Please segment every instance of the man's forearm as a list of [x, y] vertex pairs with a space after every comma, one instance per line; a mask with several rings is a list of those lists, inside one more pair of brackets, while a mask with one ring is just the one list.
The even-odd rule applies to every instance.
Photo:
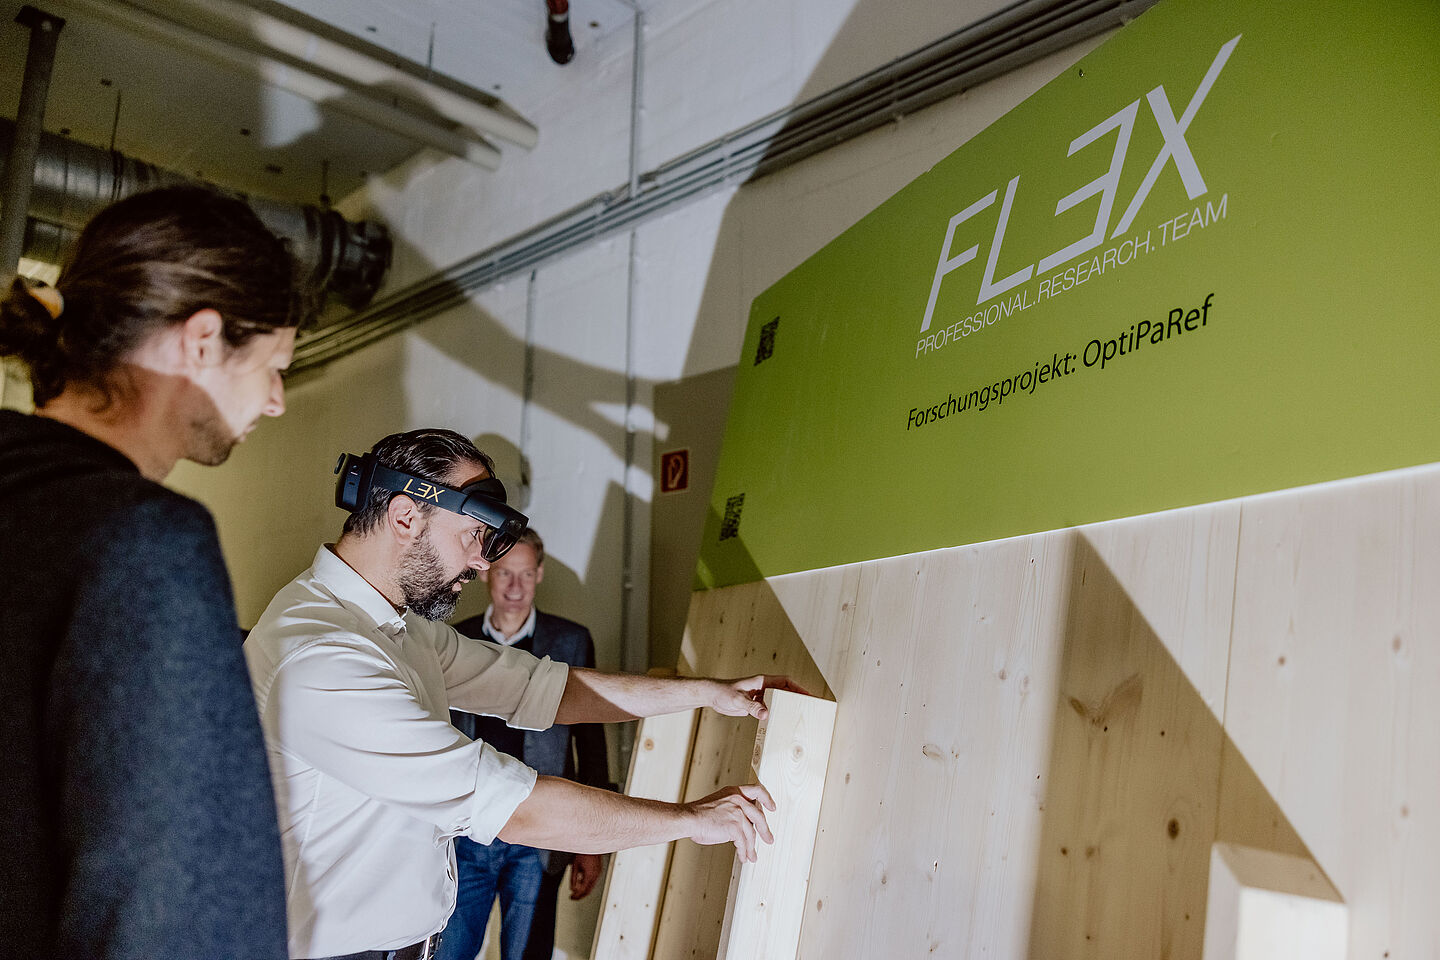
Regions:
[[531, 794], [516, 810], [499, 834], [501, 840], [533, 847], [577, 853], [607, 853], [628, 848], [672, 841], [690, 835], [689, 815], [683, 806], [627, 796], [554, 777], [540, 776]]
[[630, 797], [554, 777], [540, 776], [530, 796], [518, 806], [498, 835], [506, 842], [577, 853], [603, 853], [687, 838], [702, 844], [733, 843], [742, 859], [754, 862], [757, 841], [774, 842], [763, 811], [775, 809], [773, 801], [764, 787], [757, 784], [727, 787], [702, 799], [680, 804]]
[[714, 706], [721, 685], [717, 681], [700, 678], [660, 678], [641, 675], [604, 673], [600, 671], [571, 667], [556, 719], [556, 723], [616, 722], [661, 715], [704, 706]]

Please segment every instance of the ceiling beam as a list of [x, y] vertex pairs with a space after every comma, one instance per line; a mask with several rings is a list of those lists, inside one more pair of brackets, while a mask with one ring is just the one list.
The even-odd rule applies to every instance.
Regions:
[[227, 0], [126, 0], [212, 36], [279, 56], [295, 64], [307, 64], [351, 83], [370, 94], [398, 95], [423, 105], [452, 122], [529, 149], [539, 141], [537, 128], [528, 121], [505, 113], [495, 107], [387, 63], [356, 45], [345, 44], [245, 3]]
[[216, 38], [169, 19], [117, 0], [63, 0], [61, 6], [105, 21], [129, 31], [190, 52], [212, 62], [257, 77], [269, 85], [284, 89], [329, 109], [341, 112], [489, 170], [499, 169], [500, 151], [481, 135], [465, 127], [452, 128], [383, 101], [364, 90]]

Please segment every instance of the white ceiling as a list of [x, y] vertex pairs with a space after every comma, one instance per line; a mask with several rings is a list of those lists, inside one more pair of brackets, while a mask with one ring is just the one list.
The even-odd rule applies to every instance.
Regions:
[[[361, 185], [366, 175], [390, 170], [417, 150], [413, 142], [196, 56], [125, 31], [67, 7], [60, 2], [33, 4], [68, 20], [60, 36], [45, 123], [46, 130], [102, 147], [114, 148], [144, 161], [234, 188], [280, 199], [315, 202], [321, 194], [323, 162], [329, 163], [328, 193], [337, 200]], [[577, 49], [576, 61], [563, 68], [553, 65], [544, 49], [544, 0], [286, 0], [284, 5], [502, 100], [521, 114], [572, 84], [584, 83], [590, 65], [611, 55], [609, 47], [630, 44], [631, 11], [621, 0], [573, 0], [572, 29]], [[13, 22], [21, 0], [0, 0], [0, 115], [15, 117], [29, 31]], [[500, 142], [504, 163], [524, 162], [524, 149]]]

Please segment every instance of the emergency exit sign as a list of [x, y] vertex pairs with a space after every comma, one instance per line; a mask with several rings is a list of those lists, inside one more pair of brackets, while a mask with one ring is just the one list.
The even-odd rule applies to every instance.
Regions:
[[689, 449], [685, 448], [661, 453], [660, 488], [661, 493], [675, 493], [687, 490], [689, 483]]

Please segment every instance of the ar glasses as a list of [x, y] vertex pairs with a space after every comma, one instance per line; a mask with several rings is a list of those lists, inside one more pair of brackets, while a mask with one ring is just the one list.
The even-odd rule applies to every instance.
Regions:
[[486, 525], [488, 529], [482, 541], [481, 554], [487, 562], [497, 561], [512, 548], [526, 528], [528, 521], [525, 516], [507, 505], [504, 485], [498, 478], [488, 477], [457, 490], [380, 464], [371, 453], [360, 456], [341, 454], [334, 471], [338, 476], [335, 500], [337, 506], [351, 512], [361, 509], [368, 500], [372, 488], [377, 487], [395, 494], [404, 494], [421, 503], [429, 503], [451, 512], [470, 517]]

